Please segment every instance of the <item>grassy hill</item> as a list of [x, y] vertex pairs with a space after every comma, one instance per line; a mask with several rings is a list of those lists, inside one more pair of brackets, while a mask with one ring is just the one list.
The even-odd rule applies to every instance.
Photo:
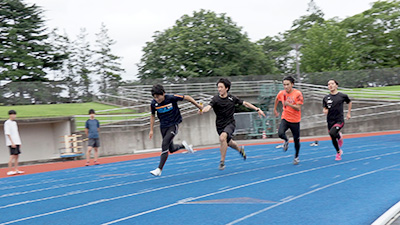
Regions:
[[[46, 117], [72, 116], [73, 115], [87, 115], [90, 108], [96, 111], [110, 109], [119, 108], [119, 107], [102, 104], [98, 103], [91, 102], [89, 103], [81, 103], [59, 104], [33, 105], [4, 106], [0, 106], [0, 118], [4, 119], [8, 117], [8, 111], [12, 109], [16, 111], [18, 118]], [[132, 110], [128, 109], [120, 109], [122, 110], [113, 111], [113, 113], [136, 113]]]

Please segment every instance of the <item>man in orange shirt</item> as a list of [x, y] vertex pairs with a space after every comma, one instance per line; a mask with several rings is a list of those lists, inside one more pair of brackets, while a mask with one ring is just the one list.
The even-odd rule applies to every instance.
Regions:
[[285, 133], [289, 128], [292, 133], [295, 145], [296, 152], [293, 164], [295, 165], [299, 164], [300, 138], [300, 131], [301, 111], [301, 107], [303, 104], [303, 97], [302, 93], [298, 90], [293, 88], [295, 81], [292, 76], [288, 76], [283, 79], [284, 90], [280, 91], [277, 96], [275, 100], [274, 108], [274, 112], [277, 118], [279, 114], [277, 110], [277, 106], [279, 102], [282, 102], [283, 108], [280, 125], [278, 133], [279, 137], [285, 141], [283, 148], [285, 152], [288, 150], [289, 144], [289, 140]]

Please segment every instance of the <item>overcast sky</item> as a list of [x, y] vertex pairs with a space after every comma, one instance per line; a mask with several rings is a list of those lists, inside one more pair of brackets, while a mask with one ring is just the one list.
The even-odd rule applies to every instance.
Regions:
[[[95, 35], [99, 30], [101, 23], [105, 23], [109, 30], [109, 34], [117, 43], [113, 48], [114, 54], [123, 57], [122, 64], [126, 71], [123, 76], [123, 80], [131, 80], [136, 78], [137, 70], [137, 65], [142, 55], [142, 49], [147, 41], [151, 41], [155, 31], [161, 31], [173, 26], [176, 20], [185, 14], [190, 14], [201, 9], [211, 10], [217, 13], [225, 13], [233, 19], [254, 42], [266, 36], [273, 36], [290, 28], [294, 20], [307, 13], [306, 11], [310, 0], [199, 0], [195, 1], [187, 0], [149, 0], [145, 1], [139, 0], [25, 0], [25, 2], [37, 4], [45, 10], [44, 15], [50, 29], [57, 28], [61, 31], [67, 33], [71, 39], [74, 39], [82, 27], [86, 28], [90, 35], [89, 40], [94, 43]], [[313, 0], [325, 14], [325, 19], [337, 17], [342, 19], [362, 12], [370, 8], [373, 0]]]

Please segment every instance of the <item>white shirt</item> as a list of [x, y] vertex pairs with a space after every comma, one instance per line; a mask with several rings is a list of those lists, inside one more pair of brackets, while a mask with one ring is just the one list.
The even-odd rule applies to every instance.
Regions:
[[10, 146], [13, 144], [8, 136], [9, 134], [12, 140], [15, 145], [22, 145], [19, 133], [18, 128], [16, 121], [13, 121], [9, 119], [4, 124], [4, 130], [6, 141], [6, 146]]

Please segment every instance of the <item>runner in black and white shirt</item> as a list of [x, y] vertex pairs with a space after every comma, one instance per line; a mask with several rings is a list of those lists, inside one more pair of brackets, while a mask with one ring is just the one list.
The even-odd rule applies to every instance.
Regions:
[[335, 80], [328, 80], [328, 88], [331, 94], [326, 95], [323, 100], [323, 111], [326, 116], [327, 114], [327, 121], [329, 133], [331, 137], [332, 141], [337, 153], [335, 160], [340, 161], [343, 153], [341, 149], [343, 143], [343, 139], [342, 135], [340, 131], [344, 125], [344, 119], [343, 104], [345, 101], [348, 105], [348, 111], [346, 117], [348, 121], [351, 117], [351, 113], [352, 103], [349, 97], [345, 94], [338, 91], [338, 82]]
[[216, 115], [216, 126], [221, 146], [220, 145], [221, 159], [219, 169], [222, 170], [225, 168], [225, 159], [228, 146], [236, 150], [241, 154], [244, 159], [246, 159], [246, 155], [243, 146], [239, 146], [232, 138], [236, 126], [234, 117], [235, 109], [235, 105], [243, 105], [246, 107], [257, 111], [260, 116], [265, 116], [264, 112], [252, 104], [241, 100], [235, 96], [230, 94], [229, 91], [231, 86], [231, 82], [225, 78], [221, 78], [217, 83], [219, 95], [214, 96], [208, 106], [204, 107], [204, 109], [200, 110], [200, 114], [207, 112], [212, 108], [213, 108]]

